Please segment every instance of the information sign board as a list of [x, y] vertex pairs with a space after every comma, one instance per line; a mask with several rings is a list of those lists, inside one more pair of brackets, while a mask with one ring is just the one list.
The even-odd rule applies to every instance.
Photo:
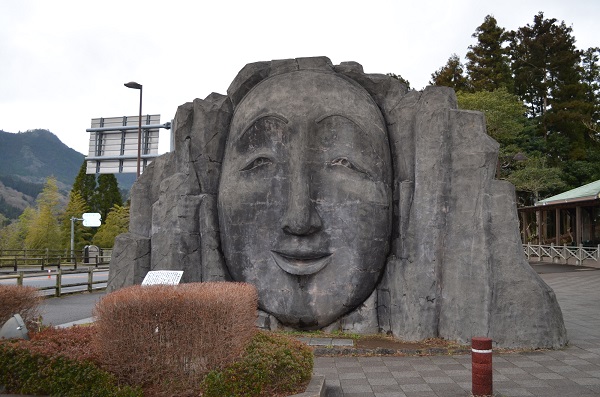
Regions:
[[180, 282], [183, 272], [184, 271], [178, 271], [161, 270], [157, 271], [149, 271], [143, 280], [142, 285], [157, 285], [161, 284], [172, 285], [176, 285]]

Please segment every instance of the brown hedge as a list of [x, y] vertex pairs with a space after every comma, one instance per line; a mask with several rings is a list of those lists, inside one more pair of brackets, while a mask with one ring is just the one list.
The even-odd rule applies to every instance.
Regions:
[[29, 286], [4, 285], [0, 285], [0, 327], [15, 314], [20, 314], [26, 324], [28, 329], [32, 330], [39, 318], [39, 305], [42, 299], [37, 289]]
[[97, 304], [95, 311], [97, 332], [95, 338], [95, 344], [101, 365], [125, 382], [152, 389], [157, 395], [174, 393], [182, 396], [197, 390], [205, 374], [212, 370], [223, 368], [240, 357], [256, 331], [255, 326], [257, 303], [257, 291], [252, 285], [241, 283], [193, 283], [174, 286], [161, 285], [128, 287], [107, 295]]

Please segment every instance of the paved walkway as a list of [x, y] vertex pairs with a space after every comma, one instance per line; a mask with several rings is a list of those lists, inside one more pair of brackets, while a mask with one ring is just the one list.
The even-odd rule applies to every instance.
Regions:
[[[565, 319], [570, 345], [564, 350], [494, 355], [494, 391], [496, 396], [512, 396], [583, 397], [600, 396], [600, 269], [595, 269], [562, 265], [533, 263], [533, 267], [555, 291]], [[326, 376], [327, 397], [466, 397], [470, 395], [471, 383], [471, 363], [470, 355], [454, 356], [400, 357], [316, 357], [315, 362], [315, 373]], [[56, 324], [90, 316], [94, 303], [101, 297], [102, 293], [49, 299], [44, 309], [44, 322]], [[321, 344], [321, 340], [313, 340], [311, 344]]]
[[[558, 397], [572, 396], [583, 397], [600, 396], [600, 270], [595, 269], [533, 264], [536, 269], [555, 292], [562, 309], [570, 343], [564, 350], [493, 355], [493, 376], [494, 392], [496, 396], [535, 396]], [[315, 359], [315, 373], [326, 376], [327, 397], [465, 397], [470, 395], [471, 385], [471, 355], [410, 357], [319, 357]]]

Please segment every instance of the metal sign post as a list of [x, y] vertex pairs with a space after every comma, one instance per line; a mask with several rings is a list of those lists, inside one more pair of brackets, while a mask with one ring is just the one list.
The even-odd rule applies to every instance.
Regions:
[[71, 261], [75, 257], [74, 250], [74, 221], [83, 221], [83, 225], [87, 227], [97, 227], [101, 226], [101, 213], [83, 213], [82, 218], [70, 217], [71, 223], [71, 238], [70, 242], [71, 254]]

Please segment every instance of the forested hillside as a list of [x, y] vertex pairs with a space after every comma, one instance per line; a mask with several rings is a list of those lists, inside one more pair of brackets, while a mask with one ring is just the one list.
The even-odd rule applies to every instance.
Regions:
[[28, 189], [23, 182], [31, 182], [39, 184], [38, 194], [49, 176], [54, 176], [59, 183], [70, 186], [74, 179], [84, 158], [84, 155], [70, 148], [60, 141], [58, 137], [46, 130], [38, 129], [20, 133], [11, 133], [0, 130], [0, 179], [7, 186], [7, 177], [11, 177], [10, 186], [25, 193], [24, 189]]
[[[42, 191], [49, 177], [56, 178], [58, 202], [63, 208], [69, 200], [69, 194], [82, 164], [85, 156], [61, 142], [57, 136], [46, 130], [38, 129], [19, 133], [11, 133], [0, 130], [0, 228], [18, 218], [23, 212], [27, 208], [35, 205], [35, 200]], [[116, 176], [123, 198], [128, 197], [128, 192], [135, 179], [135, 174], [121, 174]]]
[[472, 36], [477, 41], [466, 50], [465, 63], [457, 53], [451, 55], [446, 64], [432, 74], [431, 84], [451, 87], [456, 89], [459, 108], [483, 111], [486, 115], [488, 133], [501, 144], [496, 177], [512, 181], [519, 193], [520, 205], [530, 205], [538, 200], [600, 179], [600, 47], [579, 48], [572, 27], [556, 18], [548, 18], [541, 12], [534, 16], [532, 23], [509, 32], [491, 15], [486, 16], [482, 24], [476, 28]]

